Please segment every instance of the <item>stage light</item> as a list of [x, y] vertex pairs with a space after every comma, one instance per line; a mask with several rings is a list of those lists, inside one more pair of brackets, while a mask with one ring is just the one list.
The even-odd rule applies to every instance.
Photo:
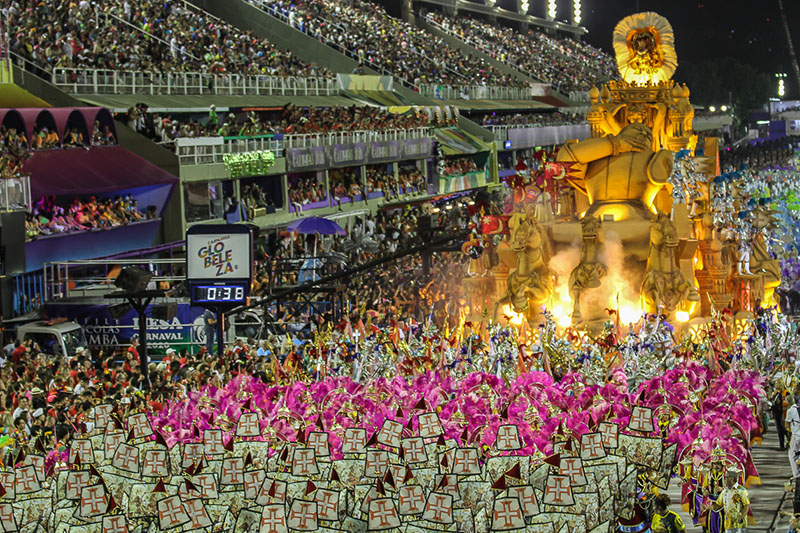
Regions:
[[530, 6], [530, 0], [521, 0], [520, 5], [520, 13], [523, 14], [527, 14], [529, 10]]
[[548, 9], [547, 13], [549, 18], [552, 20], [556, 19], [557, 13], [557, 0], [548, 0]]
[[573, 0], [573, 21], [574, 25], [580, 25], [582, 19], [582, 15], [581, 0]]
[[722, 112], [725, 112], [729, 109], [728, 108], [726, 105], [722, 105], [724, 106], [720, 106], [722, 107], [720, 108]]
[[713, 113], [716, 112], [716, 107], [712, 105], [713, 106], [709, 106], [709, 111]]
[[780, 78], [778, 88], [778, 96], [782, 98], [785, 94], [785, 87], [784, 80]]

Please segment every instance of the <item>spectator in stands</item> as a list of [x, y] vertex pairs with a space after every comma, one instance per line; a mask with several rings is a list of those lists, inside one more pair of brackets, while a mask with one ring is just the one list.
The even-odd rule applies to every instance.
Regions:
[[480, 56], [449, 46], [446, 41], [424, 30], [388, 15], [382, 6], [365, 1], [343, 2], [332, 0], [310, 0], [300, 3], [289, 0], [249, 0], [254, 4], [356, 60], [361, 64], [390, 74], [404, 81], [406, 85], [418, 87], [422, 84], [441, 84], [453, 86], [473, 86], [524, 87], [526, 84], [492, 66]]
[[[127, 122], [140, 133], [158, 142], [169, 143], [180, 137], [189, 138], [212, 136], [235, 137], [253, 137], [271, 134], [319, 134], [352, 131], [381, 131], [426, 128], [436, 125], [452, 125], [454, 120], [432, 120], [423, 112], [392, 113], [380, 107], [364, 106], [298, 107], [289, 104], [281, 113], [253, 111], [238, 118], [233, 112], [227, 115], [221, 125], [205, 116], [199, 119], [187, 114], [173, 114], [168, 117], [150, 113], [138, 108], [131, 108], [127, 114]], [[148, 123], [153, 123], [153, 128], [148, 127]]]
[[751, 169], [758, 170], [768, 166], [775, 166], [792, 154], [798, 143], [788, 136], [783, 138], [745, 144], [732, 148], [724, 148], [720, 150], [720, 161], [723, 171], [730, 170], [735, 170], [745, 166]]
[[467, 156], [468, 157], [446, 157], [443, 175], [448, 177], [453, 176], [460, 176], [472, 172], [477, 171], [478, 169], [477, 165], [471, 157]]
[[556, 111], [552, 112], [505, 113], [499, 113], [495, 112], [477, 116], [472, 118], [483, 125], [499, 125], [529, 127], [556, 126], [561, 125], [585, 124], [586, 120], [584, 115], [580, 113], [564, 113]]
[[428, 21], [498, 60], [541, 81], [551, 84], [564, 92], [579, 91], [588, 91], [591, 87], [619, 77], [617, 70], [615, 58], [587, 44], [570, 39], [559, 39], [534, 30], [522, 33], [506, 27], [481, 21], [467, 16], [449, 17], [439, 14], [430, 13], [425, 15]]
[[[13, 0], [7, 10], [7, 27], [15, 29], [10, 39], [10, 48], [16, 53], [47, 71], [55, 67], [113, 69], [145, 72], [197, 72], [217, 74], [238, 74], [284, 76], [332, 76], [329, 71], [299, 60], [289, 52], [280, 50], [267, 40], [256, 37], [250, 32], [243, 32], [180, 0], [166, 0], [162, 2], [145, 2], [141, 0], [110, 0], [95, 3], [54, 0], [43, 4], [32, 0]], [[74, 70], [72, 82], [77, 82], [80, 73]]]
[[290, 185], [288, 193], [290, 203], [298, 216], [303, 210], [305, 205], [325, 200], [327, 197], [324, 190], [324, 186], [318, 183], [316, 174], [310, 174], [300, 177], [294, 184]]
[[94, 196], [85, 201], [75, 198], [71, 204], [66, 208], [55, 203], [55, 197], [43, 197], [33, 205], [32, 212], [26, 216], [26, 239], [31, 240], [41, 236], [97, 229], [107, 229], [124, 225], [146, 218], [138, 209], [138, 202], [129, 195], [125, 197], [117, 196], [113, 199], [109, 198], [102, 198], [98, 202]]

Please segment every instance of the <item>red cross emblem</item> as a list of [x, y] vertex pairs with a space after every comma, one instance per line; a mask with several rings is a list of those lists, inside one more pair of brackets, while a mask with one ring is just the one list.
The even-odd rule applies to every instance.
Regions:
[[284, 505], [272, 504], [263, 506], [260, 527], [260, 533], [288, 533], [285, 515]]
[[377, 436], [377, 442], [386, 446], [397, 448], [400, 446], [400, 441], [402, 434], [403, 426], [396, 421], [390, 420], [385, 420], [382, 427]]
[[261, 505], [265, 505], [269, 503], [285, 503], [286, 495], [286, 483], [282, 481], [266, 478], [263, 483], [261, 489], [255, 503]]
[[461, 499], [458, 487], [458, 480], [457, 476], [448, 474], [438, 474], [434, 476], [435, 484], [440, 492], [451, 495], [453, 497], [453, 501], [458, 501]]
[[160, 477], [168, 475], [167, 462], [167, 452], [163, 449], [146, 449], [143, 454], [143, 464], [142, 475], [146, 477]]
[[405, 461], [410, 464], [426, 462], [428, 460], [426, 451], [424, 445], [424, 440], [420, 437], [416, 437], [412, 438], [403, 439], [402, 445]]
[[137, 439], [147, 437], [153, 434], [153, 432], [148, 419], [145, 413], [132, 414], [128, 419], [128, 427], [133, 433], [133, 438]]
[[190, 521], [189, 517], [184, 510], [178, 495], [166, 498], [158, 502], [157, 506], [160, 528], [163, 530], [168, 529], [182, 525]]
[[602, 436], [602, 440], [604, 447], [611, 449], [617, 448], [618, 444], [618, 426], [616, 423], [606, 422], [599, 422], [598, 428]]
[[596, 432], [594, 433], [586, 433], [581, 436], [581, 460], [587, 460], [600, 459], [605, 457], [606, 455], [602, 440], [602, 434]]
[[212, 525], [211, 521], [206, 511], [203, 503], [201, 499], [192, 499], [182, 503], [185, 511], [191, 522], [186, 529], [191, 530], [209, 527]]
[[203, 473], [194, 477], [194, 482], [197, 486], [202, 488], [203, 498], [211, 499], [215, 499], [218, 497], [218, 493], [216, 481], [216, 475], [212, 473]]
[[95, 429], [105, 428], [108, 424], [110, 420], [110, 416], [113, 410], [113, 406], [109, 404], [102, 404], [95, 406], [94, 410], [95, 416]]
[[186, 486], [186, 483], [178, 483], [178, 494], [182, 502], [194, 498], [200, 498], [204, 497], [202, 487], [200, 487], [195, 483], [193, 481], [194, 488], [190, 488]]
[[[37, 455], [27, 455], [23, 464], [33, 466], [36, 472], [37, 478], [40, 482], [44, 481], [45, 477], [45, 460], [43, 456]], [[94, 457], [93, 452], [91, 458], [93, 462]]]
[[570, 479], [570, 485], [575, 486], [582, 486], [586, 484], [586, 480], [581, 459], [576, 457], [562, 457], [560, 463], [559, 475], [566, 476]]
[[389, 465], [388, 471], [391, 472], [393, 478], [395, 482], [394, 485], [397, 486], [401, 483], [405, 476], [406, 470], [404, 466], [396, 464], [391, 464], [393, 465]]
[[194, 464], [199, 464], [199, 463], [203, 457], [204, 449], [204, 444], [200, 443], [186, 443], [184, 446], [184, 450], [183, 459], [181, 467], [185, 469]]
[[102, 523], [102, 533], [128, 533], [128, 529], [126, 519], [124, 515], [113, 515], [109, 516], [104, 516]]
[[225, 453], [222, 436], [222, 430], [205, 429], [203, 435], [204, 453], [210, 455], [220, 455]]
[[524, 528], [525, 524], [520, 504], [518, 498], [499, 498], [495, 500], [493, 513], [492, 530], [504, 530]]
[[[6, 500], [11, 500], [15, 499], [15, 474], [12, 470], [7, 472], [0, 472], [0, 481], [7, 492], [5, 496]], [[79, 498], [79, 493], [74, 499]]]
[[124, 440], [124, 433], [120, 431], [115, 431], [111, 432], [107, 432], [104, 442], [104, 458], [108, 460], [113, 458], [117, 448]]
[[250, 412], [241, 415], [237, 425], [236, 436], [241, 437], [256, 437], [260, 436], [259, 421], [258, 413]]
[[139, 469], [139, 449], [122, 442], [117, 448], [112, 463], [113, 466], [119, 469], [127, 472], [138, 473]]
[[448, 524], [453, 523], [453, 496], [446, 494], [432, 492], [427, 501], [424, 509], [422, 518], [429, 521], [444, 524]]
[[370, 500], [368, 514], [368, 530], [381, 530], [399, 527], [400, 523], [399, 517], [397, 511], [394, 506], [393, 500], [389, 498], [378, 498]]
[[242, 484], [243, 482], [244, 459], [240, 457], [234, 457], [232, 458], [226, 458], [223, 460], [220, 480], [222, 485], [229, 485]]
[[74, 500], [81, 498], [81, 492], [84, 488], [89, 486], [90, 476], [88, 471], [69, 471], [66, 473], [65, 492], [65, 499]]
[[308, 446], [313, 448], [317, 457], [329, 457], [328, 433], [324, 432], [311, 432], [308, 437]]
[[516, 498], [519, 500], [523, 513], [526, 517], [535, 515], [539, 513], [539, 509], [534, 492], [533, 487], [529, 485], [523, 486], [508, 487], [508, 496], [512, 498]]
[[37, 491], [40, 487], [36, 475], [34, 467], [29, 465], [20, 468], [16, 470], [15, 483], [15, 490], [16, 494], [24, 494]]
[[476, 475], [481, 473], [481, 469], [479, 463], [477, 449], [473, 448], [460, 448], [455, 451], [453, 459], [451, 473], [458, 475]]
[[289, 528], [302, 531], [312, 531], [318, 529], [317, 518], [317, 503], [299, 500], [296, 499], [292, 504], [291, 510], [289, 514], [288, 523]]
[[342, 453], [364, 453], [366, 444], [366, 430], [359, 428], [346, 428], [342, 442]]
[[653, 416], [652, 409], [646, 407], [634, 406], [627, 426], [630, 430], [648, 433], [654, 431]]
[[105, 513], [107, 509], [107, 503], [104, 486], [100, 485], [93, 485], [95, 486], [85, 487], [81, 492], [80, 510], [82, 517], [87, 518], [97, 516]]
[[294, 451], [292, 463], [292, 474], [296, 476], [309, 476], [317, 474], [319, 470], [316, 461], [316, 457], [315, 450], [311, 448], [299, 448]]
[[423, 512], [425, 503], [423, 488], [419, 485], [407, 485], [401, 487], [398, 492], [399, 514], [406, 515], [419, 514]]
[[0, 503], [0, 525], [5, 532], [11, 532], [18, 531], [16, 524], [15, 518], [13, 512], [13, 506], [9, 503]]
[[367, 451], [364, 477], [382, 477], [388, 467], [389, 461], [388, 452], [381, 450], [369, 449]]
[[252, 470], [244, 473], [244, 490], [246, 499], [254, 499], [256, 498], [266, 476], [265, 470]]
[[444, 432], [438, 416], [436, 413], [429, 412], [419, 415], [418, 420], [419, 435], [423, 438], [433, 438], [442, 435]]
[[496, 446], [498, 450], [516, 450], [521, 447], [519, 437], [518, 428], [514, 425], [508, 424], [499, 426], [496, 441]]
[[573, 505], [574, 501], [570, 485], [570, 478], [566, 476], [549, 476], [545, 488], [544, 496], [543, 500], [545, 504], [556, 505]]
[[334, 521], [338, 520], [338, 515], [339, 493], [335, 491], [326, 489], [317, 489], [315, 496], [315, 500], [318, 506], [318, 516], [320, 520]]
[[72, 442], [70, 449], [69, 459], [70, 463], [75, 463], [78, 457], [81, 463], [82, 464], [91, 464], [95, 463], [94, 455], [91, 443], [88, 439], [77, 439]]

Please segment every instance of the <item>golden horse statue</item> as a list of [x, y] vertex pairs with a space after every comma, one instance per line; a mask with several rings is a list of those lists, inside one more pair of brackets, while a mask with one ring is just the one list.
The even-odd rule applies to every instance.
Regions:
[[509, 273], [506, 294], [496, 303], [494, 316], [498, 318], [498, 311], [502, 305], [509, 304], [515, 313], [523, 313], [530, 323], [539, 318], [541, 306], [549, 300], [553, 290], [553, 275], [548, 265], [550, 257], [550, 239], [542, 227], [531, 214], [515, 213], [509, 220], [510, 235], [508, 243], [510, 249], [516, 253], [516, 268]]
[[582, 236], [580, 262], [571, 272], [569, 282], [570, 297], [573, 303], [572, 320], [574, 325], [582, 322], [581, 303], [581, 295], [584, 290], [600, 287], [602, 278], [606, 276], [608, 272], [606, 265], [600, 261], [604, 251], [602, 229], [602, 224], [600, 218], [590, 215], [585, 215], [581, 221]]
[[679, 268], [675, 256], [675, 252], [678, 245], [678, 239], [676, 230], [668, 215], [660, 213], [653, 221], [650, 226], [650, 246], [642, 288], [645, 310], [652, 314], [670, 314], [684, 301], [699, 301], [699, 296], [693, 284], [685, 278], [684, 274]]

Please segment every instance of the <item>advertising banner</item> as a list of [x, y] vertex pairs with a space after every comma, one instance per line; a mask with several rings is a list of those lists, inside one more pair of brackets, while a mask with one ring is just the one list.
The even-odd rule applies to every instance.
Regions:
[[[139, 334], [139, 315], [132, 308], [120, 316], [114, 317], [106, 304], [86, 305], [47, 303], [46, 310], [49, 316], [63, 317], [76, 322], [82, 326], [90, 348], [124, 347], [130, 344], [131, 336]], [[190, 306], [184, 303], [178, 303], [176, 316], [171, 320], [156, 319], [151, 317], [147, 317], [147, 344], [151, 355], [163, 354], [166, 349], [171, 347], [177, 350], [184, 347], [195, 352], [205, 343], [204, 323], [202, 318], [203, 308]]]
[[380, 141], [376, 141], [369, 143], [361, 143], [337, 144], [326, 146], [291, 148], [286, 151], [287, 171], [294, 172], [321, 170], [332, 167], [355, 166], [364, 164], [389, 162], [410, 159], [420, 159], [432, 156], [433, 146], [433, 138], [418, 138], [416, 139]]
[[329, 157], [330, 166], [355, 166], [364, 164], [366, 161], [366, 155], [367, 151], [365, 143], [355, 143], [353, 144], [335, 144], [330, 146]]
[[287, 171], [324, 170], [329, 166], [325, 146], [291, 148], [286, 151], [287, 157]]
[[401, 141], [394, 140], [392, 141], [377, 141], [370, 144], [369, 154], [368, 158], [370, 163], [390, 162], [400, 160], [401, 156]]
[[402, 147], [403, 150], [402, 155], [404, 159], [419, 159], [431, 156], [433, 149], [433, 138], [424, 138], [410, 139], [403, 142]]
[[250, 235], [242, 233], [233, 233], [229, 234], [188, 234], [186, 243], [187, 263], [187, 280], [229, 280], [250, 279], [251, 262], [250, 257]]

